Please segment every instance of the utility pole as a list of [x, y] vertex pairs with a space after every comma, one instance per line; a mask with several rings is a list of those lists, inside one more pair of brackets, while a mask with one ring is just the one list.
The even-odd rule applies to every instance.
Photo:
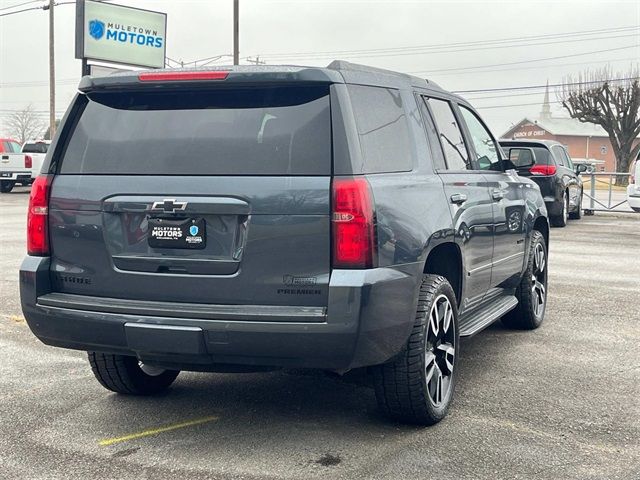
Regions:
[[234, 0], [233, 15], [233, 59], [234, 65], [239, 65], [239, 0]]
[[53, 139], [56, 127], [55, 122], [56, 118], [55, 101], [55, 68], [54, 33], [54, 0], [49, 0], [49, 79], [50, 101], [50, 122], [49, 131], [50, 133], [49, 138]]

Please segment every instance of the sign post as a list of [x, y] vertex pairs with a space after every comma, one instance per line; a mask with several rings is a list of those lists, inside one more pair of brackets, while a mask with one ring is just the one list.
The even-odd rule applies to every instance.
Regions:
[[77, 0], [76, 5], [76, 24], [75, 57], [82, 60], [82, 75], [90, 74], [89, 61], [101, 61], [131, 66], [155, 68], [165, 67], [166, 47], [166, 25], [167, 15], [163, 13], [90, 0]]

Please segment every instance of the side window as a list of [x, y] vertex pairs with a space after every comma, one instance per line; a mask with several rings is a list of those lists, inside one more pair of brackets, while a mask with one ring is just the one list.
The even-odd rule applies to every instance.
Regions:
[[570, 157], [566, 148], [567, 147], [563, 147], [562, 150], [562, 151], [566, 165], [569, 169], [574, 170], [574, 166], [572, 161]]
[[552, 147], [552, 148], [554, 156], [558, 164], [562, 166], [565, 166], [565, 158], [563, 149], [559, 146]]
[[475, 161], [480, 170], [501, 170], [500, 155], [496, 144], [492, 136], [479, 119], [476, 114], [464, 106], [460, 105], [461, 112], [470, 134], [475, 149], [476, 155]]
[[444, 152], [447, 164], [449, 170], [461, 170], [470, 169], [469, 157], [462, 133], [453, 112], [451, 106], [448, 101], [441, 100], [433, 98], [429, 98], [427, 102], [433, 114], [435, 122], [439, 132], [440, 143]]
[[413, 167], [413, 142], [409, 131], [409, 127], [399, 90], [376, 87], [355, 85], [348, 85], [348, 89], [353, 109], [364, 162], [364, 173], [376, 173], [410, 171]]
[[425, 102], [428, 100], [424, 97], [420, 96], [417, 100], [422, 116], [424, 125], [432, 156], [434, 169], [437, 170], [443, 170], [447, 169], [442, 148], [438, 139], [438, 134], [433, 120]]

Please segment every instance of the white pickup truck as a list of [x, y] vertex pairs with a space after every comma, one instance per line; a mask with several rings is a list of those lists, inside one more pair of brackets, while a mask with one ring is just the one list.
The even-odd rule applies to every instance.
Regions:
[[20, 153], [15, 153], [5, 152], [0, 154], [0, 192], [7, 193], [11, 191], [17, 182], [23, 185], [30, 185], [39, 173], [48, 148], [51, 142], [47, 140], [25, 142]]

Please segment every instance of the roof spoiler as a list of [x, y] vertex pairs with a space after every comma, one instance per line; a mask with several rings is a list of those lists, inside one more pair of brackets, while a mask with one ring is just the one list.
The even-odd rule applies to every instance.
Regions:
[[206, 67], [183, 69], [160, 69], [154, 70], [115, 72], [109, 75], [98, 77], [86, 76], [82, 78], [78, 87], [81, 92], [86, 92], [116, 89], [159, 88], [171, 88], [198, 87], [216, 85], [241, 84], [288, 83], [314, 83], [318, 84], [337, 83], [344, 83], [342, 76], [336, 71], [325, 69], [309, 67], [279, 66], [230, 66], [228, 67]]

